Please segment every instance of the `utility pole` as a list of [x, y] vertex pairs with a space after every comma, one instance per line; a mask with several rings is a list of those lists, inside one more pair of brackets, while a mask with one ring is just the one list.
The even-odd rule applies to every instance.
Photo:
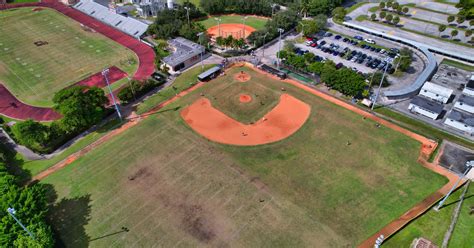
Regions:
[[185, 9], [187, 13], [187, 17], [188, 25], [190, 25], [190, 19], [189, 14], [190, 8], [186, 6], [186, 7], [183, 8]]
[[109, 69], [104, 69], [102, 72], [102, 74], [104, 77], [106, 81], [108, 89], [112, 99], [114, 105], [117, 113], [120, 119], [121, 120], [122, 120], [122, 116], [119, 108], [114, 96], [110, 85], [109, 82], [107, 74], [109, 73]]
[[279, 28], [278, 27], [279, 37], [279, 49], [277, 55], [277, 67], [279, 71], [280, 67], [280, 58], [281, 46], [281, 42], [282, 34], [284, 31], [283, 29]]
[[248, 18], [248, 16], [244, 16], [243, 19], [243, 37], [245, 40], [245, 23]]
[[444, 203], [457, 186], [459, 183], [467, 174], [474, 165], [474, 160], [470, 160], [472, 161], [467, 161], [465, 165], [466, 166], [466, 170], [464, 172], [458, 179], [454, 185], [452, 187], [448, 193], [440, 202], [435, 208], [434, 206], [434, 210], [438, 212], [443, 205]]
[[[206, 50], [204, 49], [200, 51], [202, 52], [200, 54], [201, 66], [201, 71], [205, 70], [204, 69], [203, 60], [203, 50]], [[201, 48], [203, 48], [202, 43], [202, 35], [205, 33], [201, 32], [197, 34], [199, 41], [199, 45], [200, 43]]]
[[35, 240], [35, 238], [33, 234], [21, 223], [21, 221], [16, 218], [15, 213], [16, 215], [16, 210], [13, 208], [11, 207], [7, 209], [7, 211], [21, 227], [26, 231], [33, 240]]
[[268, 32], [263, 36], [263, 40], [262, 53], [262, 60], [263, 60], [265, 52], [265, 47], [266, 37], [269, 33]]
[[217, 21], [218, 25], [218, 33], [217, 37], [220, 37], [221, 35], [221, 31], [220, 26], [221, 20], [222, 22], [221, 18], [213, 18]]
[[373, 112], [376, 103], [378, 99], [382, 85], [385, 78], [385, 77], [388, 67], [389, 64], [388, 61], [385, 67], [384, 72], [381, 79], [378, 90], [376, 94], [376, 96], [374, 102], [372, 104], [371, 109]]

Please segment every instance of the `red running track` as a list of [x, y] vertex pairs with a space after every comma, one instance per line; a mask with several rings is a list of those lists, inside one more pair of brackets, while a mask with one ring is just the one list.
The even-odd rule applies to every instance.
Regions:
[[[74, 84], [74, 85], [85, 86], [90, 86], [88, 87], [96, 86], [100, 88], [102, 88], [106, 86], [107, 85], [104, 77], [101, 72], [99, 72], [89, 77]], [[115, 66], [113, 66], [109, 68], [109, 73], [107, 74], [109, 82], [109, 84], [112, 84], [117, 81], [121, 79], [126, 77], [127, 75], [126, 73]]]
[[[148, 78], [154, 71], [154, 63], [155, 55], [153, 49], [147, 45], [132, 37], [97, 20], [77, 10], [57, 2], [56, 0], [44, 0], [40, 3], [2, 4], [0, 4], [0, 10], [22, 7], [47, 7], [55, 10], [98, 32], [135, 52], [139, 60], [139, 65], [137, 70], [133, 77], [134, 79], [141, 80]], [[4, 86], [0, 85], [0, 113], [9, 117], [22, 120], [31, 119], [38, 121], [52, 121], [60, 118], [60, 115], [50, 108], [43, 108], [26, 105], [14, 97]]]

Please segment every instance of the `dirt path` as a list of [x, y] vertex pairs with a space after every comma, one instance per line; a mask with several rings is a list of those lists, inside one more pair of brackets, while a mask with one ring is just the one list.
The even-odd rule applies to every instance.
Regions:
[[226, 144], [242, 146], [252, 146], [266, 144], [276, 142], [287, 138], [301, 128], [308, 118], [311, 112], [310, 106], [296, 98], [287, 94], [282, 94], [279, 103], [261, 119], [252, 124], [246, 125], [230, 117], [213, 107], [208, 99], [203, 97], [197, 100], [185, 109], [181, 111], [181, 116], [192, 129], [207, 139], [216, 142]]

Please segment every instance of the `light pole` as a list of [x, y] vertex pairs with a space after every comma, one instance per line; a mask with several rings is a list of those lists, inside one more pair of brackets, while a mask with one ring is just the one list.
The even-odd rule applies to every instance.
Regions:
[[114, 96], [110, 85], [109, 82], [107, 74], [109, 73], [109, 69], [104, 69], [102, 72], [102, 74], [104, 77], [107, 84], [108, 89], [112, 99], [114, 105], [117, 113], [120, 119], [121, 120], [122, 120], [122, 116], [119, 108], [117, 104]]
[[34, 235], [21, 223], [22, 222], [18, 220], [15, 215], [16, 214], [16, 210], [15, 209], [11, 207], [12, 208], [8, 208], [7, 211], [21, 227], [27, 232], [32, 239], [35, 239]]
[[222, 18], [213, 18], [217, 21], [218, 25], [218, 33], [217, 37], [220, 37], [221, 35], [220, 24], [222, 20], [220, 19]]
[[465, 165], [466, 166], [466, 170], [464, 172], [458, 179], [454, 185], [452, 187], [448, 193], [440, 202], [434, 209], [435, 211], [439, 211], [441, 207], [442, 207], [444, 203], [457, 186], [461, 180], [465, 177], [472, 167], [474, 167], [474, 160], [470, 160], [472, 161], [467, 161]]
[[403, 57], [410, 57], [408, 56], [404, 55], [406, 56], [401, 56], [400, 55], [399, 60], [396, 67], [394, 72], [397, 72], [399, 65], [400, 64]]
[[248, 16], [245, 16], [242, 18], [243, 22], [243, 37], [245, 40], [245, 23], [248, 18]]
[[387, 61], [387, 65], [385, 67], [384, 72], [381, 79], [378, 90], [376, 94], [376, 96], [373, 103], [372, 104], [371, 109], [373, 112], [376, 103], [379, 96], [380, 92], [383, 82], [383, 81], [385, 78], [386, 72], [388, 68], [389, 63]]
[[184, 9], [185, 9], [187, 13], [187, 17], [188, 25], [190, 25], [190, 19], [189, 14], [190, 8], [188, 7], [184, 7]]
[[268, 32], [263, 36], [263, 40], [262, 53], [262, 60], [263, 60], [265, 52], [265, 47], [266, 37], [269, 33]]
[[202, 35], [205, 33], [201, 32], [197, 34], [199, 41], [199, 45], [200, 43], [201, 49], [202, 49], [200, 54], [201, 66], [201, 71], [205, 70], [204, 69], [203, 60], [203, 53], [204, 47], [202, 45]]
[[279, 28], [278, 27], [279, 37], [279, 47], [277, 55], [277, 67], [279, 71], [280, 67], [280, 58], [281, 46], [281, 42], [282, 34], [284, 31], [283, 29]]

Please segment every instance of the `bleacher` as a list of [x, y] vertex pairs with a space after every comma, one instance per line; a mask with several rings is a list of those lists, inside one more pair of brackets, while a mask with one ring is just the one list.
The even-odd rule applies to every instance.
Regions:
[[126, 17], [119, 14], [115, 13], [115, 11], [108, 8], [93, 1], [89, 0], [83, 0], [72, 6], [76, 9], [96, 19], [120, 30], [125, 33], [130, 35], [138, 39], [148, 29], [148, 25], [142, 22], [130, 17]]

